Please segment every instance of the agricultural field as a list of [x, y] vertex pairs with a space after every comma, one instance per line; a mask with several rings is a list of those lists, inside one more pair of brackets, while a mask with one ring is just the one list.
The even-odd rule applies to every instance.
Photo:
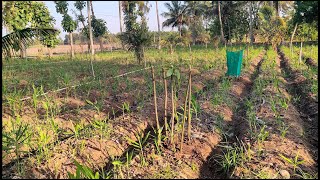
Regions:
[[2, 179], [9, 179], [299, 179], [318, 179], [318, 1], [76, 1], [2, 1], [2, 98]]
[[[100, 178], [221, 178], [225, 177], [254, 178], [280, 178], [289, 175], [296, 178], [317, 177], [316, 163], [317, 157], [316, 134], [317, 120], [317, 107], [312, 109], [298, 106], [302, 102], [316, 101], [311, 98], [314, 91], [312, 81], [301, 92], [290, 82], [295, 80], [294, 72], [308, 70], [313, 72], [312, 68], [305, 68], [304, 60], [298, 67], [291, 60], [285, 65], [287, 47], [281, 47], [279, 52], [285, 51], [284, 57], [280, 57], [273, 48], [266, 49], [262, 46], [253, 46], [248, 49], [249, 55], [243, 45], [233, 49], [245, 49], [244, 54], [242, 74], [238, 79], [225, 76], [226, 68], [226, 48], [219, 49], [196, 47], [190, 52], [188, 48], [181, 48], [171, 55], [165, 50], [160, 52], [151, 49], [146, 51], [147, 67], [137, 66], [131, 52], [112, 52], [97, 54], [93, 66], [96, 78], [92, 77], [90, 61], [80, 56], [71, 61], [65, 61], [66, 57], [61, 56], [49, 61], [29, 59], [27, 64], [17, 60], [4, 62], [2, 94], [3, 102], [2, 114], [3, 126], [3, 177], [46, 178], [71, 178], [77, 169], [88, 168], [91, 173], [83, 173], [84, 177], [89, 178], [97, 173]], [[184, 107], [190, 71], [191, 72], [190, 127], [184, 120]], [[160, 146], [158, 140], [151, 66], [153, 66], [156, 86], [157, 114], [162, 131]], [[166, 74], [173, 67], [179, 71], [179, 82], [173, 83], [170, 78], [166, 78], [167, 96], [165, 94], [163, 67]], [[172, 127], [172, 96], [171, 85], [175, 85], [176, 96], [175, 103], [175, 120]], [[164, 110], [164, 104], [167, 97], [167, 111]], [[299, 74], [309, 81], [311, 77]], [[181, 144], [182, 131], [186, 133]], [[165, 128], [165, 121], [167, 121], [167, 132]]]

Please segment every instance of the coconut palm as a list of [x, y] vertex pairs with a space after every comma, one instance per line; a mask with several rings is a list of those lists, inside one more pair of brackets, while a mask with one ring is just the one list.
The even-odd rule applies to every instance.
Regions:
[[171, 5], [170, 3], [166, 3], [164, 4], [165, 6], [168, 10], [168, 12], [165, 12], [161, 14], [162, 16], [166, 18], [162, 25], [164, 27], [171, 27], [169, 26], [173, 27], [171, 28], [178, 27], [178, 29], [180, 37], [181, 37], [181, 34], [182, 26], [187, 24], [187, 22], [186, 5], [181, 3], [181, 1], [171, 1]]

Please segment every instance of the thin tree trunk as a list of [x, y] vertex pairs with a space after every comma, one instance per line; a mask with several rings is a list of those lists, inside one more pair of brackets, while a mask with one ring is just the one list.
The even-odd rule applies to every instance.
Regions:
[[94, 79], [95, 77], [95, 75], [93, 65], [92, 58], [93, 60], [94, 53], [93, 40], [92, 35], [91, 22], [90, 9], [90, 5], [89, 1], [87, 1], [87, 5], [88, 19], [89, 30], [90, 38], [91, 55], [90, 59], [92, 72]]
[[120, 29], [121, 34], [123, 32], [122, 29], [123, 29], [122, 26], [122, 12], [121, 1], [118, 1], [119, 7], [119, 15]]
[[92, 17], [96, 16], [94, 14], [93, 8], [92, 1], [88, 1], [90, 2], [90, 6], [92, 14]]
[[218, 1], [218, 13], [220, 25], [221, 37], [222, 42], [225, 43], [224, 35], [223, 28], [222, 20], [221, 15], [220, 5], [220, 1]]
[[88, 18], [89, 31], [90, 43], [91, 48], [92, 46], [91, 50], [91, 54], [92, 56], [94, 55], [93, 40], [92, 33], [91, 22], [90, 7], [90, 1], [87, 1], [87, 4]]
[[292, 44], [295, 33], [297, 29], [298, 24], [296, 22], [295, 27], [290, 40], [290, 48], [291, 56], [293, 51], [292, 48]]
[[101, 37], [100, 40], [100, 52], [103, 52], [103, 42]]
[[160, 45], [161, 40], [160, 31], [160, 24], [158, 10], [158, 4], [156, 0], [156, 10], [157, 16], [158, 30], [158, 48], [160, 51], [161, 47], [161, 43]]
[[279, 1], [273, 1], [273, 4], [276, 10], [276, 15], [279, 16]]
[[229, 20], [227, 21], [228, 27], [229, 38], [228, 38], [231, 44], [232, 47], [232, 40], [230, 30]]
[[26, 57], [26, 48], [24, 44], [23, 45], [22, 41], [20, 41], [20, 58], [25, 59]]
[[252, 10], [253, 12], [252, 7], [253, 9], [252, 4], [253, 2], [250, 1], [249, 4], [249, 29], [250, 41], [250, 45], [252, 45], [254, 40], [253, 33], [253, 25]]
[[49, 55], [49, 59], [51, 59], [52, 55], [52, 48], [50, 46], [48, 49]]
[[302, 55], [302, 51], [303, 41], [301, 41], [300, 51], [299, 58], [299, 64], [301, 64]]
[[71, 59], [75, 58], [74, 57], [73, 43], [73, 40], [72, 33], [73, 32], [69, 33], [70, 40], [71, 54]]

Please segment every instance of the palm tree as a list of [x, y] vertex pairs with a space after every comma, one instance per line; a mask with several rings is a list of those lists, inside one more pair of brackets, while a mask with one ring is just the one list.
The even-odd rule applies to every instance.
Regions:
[[168, 18], [163, 22], [162, 26], [165, 27], [178, 27], [179, 35], [181, 37], [182, 26], [186, 24], [187, 24], [186, 17], [186, 5], [182, 4], [181, 1], [171, 1], [171, 4], [167, 3], [165, 3], [165, 5], [168, 10], [168, 12], [165, 12], [161, 14], [163, 17]]
[[21, 50], [21, 46], [15, 46], [20, 43], [23, 44], [24, 47], [26, 47], [32, 44], [36, 39], [49, 35], [53, 35], [58, 32], [58, 30], [51, 28], [24, 28], [26, 29], [18, 30], [17, 30], [2, 37], [2, 53], [6, 55], [9, 55], [13, 49], [17, 50]]
[[206, 5], [202, 2], [198, 1], [185, 1], [187, 9], [186, 10], [188, 17], [188, 21], [189, 27], [192, 32], [192, 38], [193, 44], [194, 46], [197, 36], [198, 35], [199, 35], [199, 27], [200, 25], [202, 28], [203, 22], [203, 18], [202, 18], [205, 13], [206, 9]]

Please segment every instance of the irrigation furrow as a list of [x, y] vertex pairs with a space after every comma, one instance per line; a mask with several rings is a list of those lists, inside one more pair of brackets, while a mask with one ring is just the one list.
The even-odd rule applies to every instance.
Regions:
[[[307, 139], [312, 143], [310, 149], [317, 149], [318, 145], [318, 102], [310, 96], [308, 91], [305, 89], [306, 85], [310, 83], [308, 79], [304, 78], [299, 72], [293, 71], [291, 67], [288, 59], [280, 49], [277, 50], [281, 58], [281, 69], [287, 76], [284, 77], [288, 83], [287, 84], [287, 88], [290, 94], [294, 97], [300, 99], [296, 102], [294, 104], [298, 110], [301, 115], [300, 116], [303, 120], [303, 124], [307, 132]], [[317, 150], [314, 155], [318, 160], [318, 155]]]
[[[248, 125], [246, 121], [244, 120], [246, 116], [246, 108], [245, 103], [246, 99], [250, 99], [250, 95], [252, 90], [253, 83], [258, 76], [259, 75], [261, 63], [263, 62], [266, 51], [264, 50], [256, 59], [255, 61], [251, 63], [249, 74], [245, 74], [234, 82], [232, 86], [231, 92], [236, 91], [242, 92], [237, 96], [236, 94], [233, 102], [237, 104], [237, 108], [232, 117], [232, 120], [227, 123], [226, 127], [228, 127], [227, 132], [231, 132], [230, 135], [230, 139], [223, 139], [228, 142], [225, 146], [233, 145], [234, 143], [239, 144], [238, 138], [241, 139], [246, 135], [242, 133], [247, 131]], [[223, 155], [223, 151], [222, 151], [221, 147], [216, 147], [211, 153], [207, 161], [203, 164], [202, 169], [201, 178], [228, 178], [229, 175], [224, 172], [220, 172], [220, 165], [213, 161], [212, 156]]]

